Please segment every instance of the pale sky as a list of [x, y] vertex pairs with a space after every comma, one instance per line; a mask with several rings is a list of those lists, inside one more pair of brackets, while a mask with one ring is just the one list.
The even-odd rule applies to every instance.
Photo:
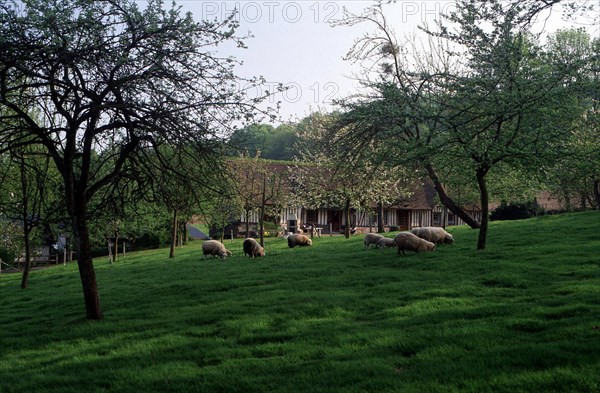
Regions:
[[[243, 76], [264, 76], [268, 83], [266, 87], [273, 89], [278, 82], [290, 88], [284, 93], [279, 94], [271, 100], [270, 104], [281, 101], [280, 115], [283, 120], [297, 120], [319, 109], [332, 110], [331, 100], [348, 96], [356, 91], [358, 85], [350, 78], [359, 68], [343, 58], [355, 40], [372, 27], [367, 25], [331, 27], [330, 22], [343, 16], [344, 6], [355, 14], [371, 5], [374, 1], [350, 0], [343, 1], [313, 0], [259, 0], [255, 1], [235, 0], [228, 1], [218, 0], [176, 0], [187, 11], [191, 11], [196, 19], [222, 20], [237, 8], [240, 25], [239, 34], [251, 33], [254, 37], [246, 40], [247, 49], [234, 49], [231, 54], [243, 63], [237, 73]], [[401, 0], [385, 7], [386, 17], [393, 24], [397, 37], [418, 32], [417, 26], [426, 23], [432, 24], [441, 14], [452, 10], [454, 1], [412, 1]], [[558, 9], [545, 24], [546, 30], [553, 30], [562, 24]]]

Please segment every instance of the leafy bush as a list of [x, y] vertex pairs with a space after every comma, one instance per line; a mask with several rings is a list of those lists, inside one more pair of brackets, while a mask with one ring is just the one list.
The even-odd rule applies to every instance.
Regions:
[[2, 220], [0, 222], [0, 259], [5, 263], [12, 265], [14, 261], [21, 253], [23, 249], [23, 242], [21, 236], [21, 228], [13, 222]]
[[147, 231], [140, 236], [136, 238], [134, 242], [135, 246], [135, 249], [139, 249], [158, 248], [162, 246], [164, 242], [164, 240], [160, 233]]
[[525, 219], [546, 214], [545, 211], [534, 199], [534, 201], [522, 203], [507, 203], [503, 201], [500, 206], [493, 210], [490, 215], [490, 220], [510, 220]]
[[275, 223], [269, 221], [265, 221], [263, 224], [264, 228], [264, 232], [263, 233], [264, 237], [276, 237], [281, 230], [282, 230], [281, 226]]

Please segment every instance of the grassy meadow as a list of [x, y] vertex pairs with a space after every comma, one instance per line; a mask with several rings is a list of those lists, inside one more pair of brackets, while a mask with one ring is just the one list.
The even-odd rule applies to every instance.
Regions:
[[177, 250], [176, 259], [168, 259], [168, 249], [132, 253], [110, 266], [106, 257], [94, 260], [105, 320], [87, 322], [76, 263], [32, 272], [29, 290], [19, 290], [20, 274], [0, 274], [0, 392], [304, 392], [600, 392], [600, 213], [591, 212], [542, 217], [523, 221], [491, 223], [487, 251], [475, 251], [477, 232], [466, 227], [450, 227], [456, 244], [438, 247], [436, 252], [399, 256], [395, 250], [364, 249], [361, 234], [349, 239], [326, 236], [314, 239], [314, 247], [288, 249], [285, 239], [267, 239], [265, 259], [244, 259], [240, 241], [225, 242], [235, 255], [224, 261], [202, 258], [199, 240]]

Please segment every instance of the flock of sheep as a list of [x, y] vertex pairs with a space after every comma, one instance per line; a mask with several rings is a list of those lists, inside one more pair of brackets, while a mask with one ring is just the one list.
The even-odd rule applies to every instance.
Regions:
[[406, 255], [406, 250], [418, 252], [423, 251], [434, 251], [436, 246], [441, 243], [452, 244], [454, 241], [453, 236], [440, 227], [422, 227], [415, 228], [410, 231], [400, 232], [393, 238], [387, 238], [379, 234], [370, 233], [365, 236], [364, 244], [367, 249], [373, 244], [377, 247], [382, 248], [393, 247], [397, 247], [399, 254]]
[[[381, 248], [397, 247], [399, 254], [406, 255], [406, 250], [418, 252], [423, 251], [434, 251], [437, 244], [445, 243], [452, 244], [454, 240], [452, 236], [442, 228], [438, 227], [422, 227], [399, 233], [393, 238], [387, 238], [379, 234], [370, 233], [364, 236], [364, 246], [369, 249], [371, 245]], [[208, 255], [223, 259], [232, 254], [223, 244], [215, 240], [207, 240], [202, 245], [203, 254], [206, 259]], [[243, 243], [244, 256], [248, 256], [253, 258], [265, 256], [264, 248], [252, 238], [246, 238]], [[312, 240], [305, 235], [299, 234], [291, 234], [287, 238], [289, 248], [293, 248], [296, 246], [312, 246]]]

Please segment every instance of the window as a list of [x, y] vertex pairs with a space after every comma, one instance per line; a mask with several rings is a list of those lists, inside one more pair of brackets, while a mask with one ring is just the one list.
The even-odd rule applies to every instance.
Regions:
[[433, 225], [441, 225], [441, 213], [439, 212], [434, 212], [433, 215]]

